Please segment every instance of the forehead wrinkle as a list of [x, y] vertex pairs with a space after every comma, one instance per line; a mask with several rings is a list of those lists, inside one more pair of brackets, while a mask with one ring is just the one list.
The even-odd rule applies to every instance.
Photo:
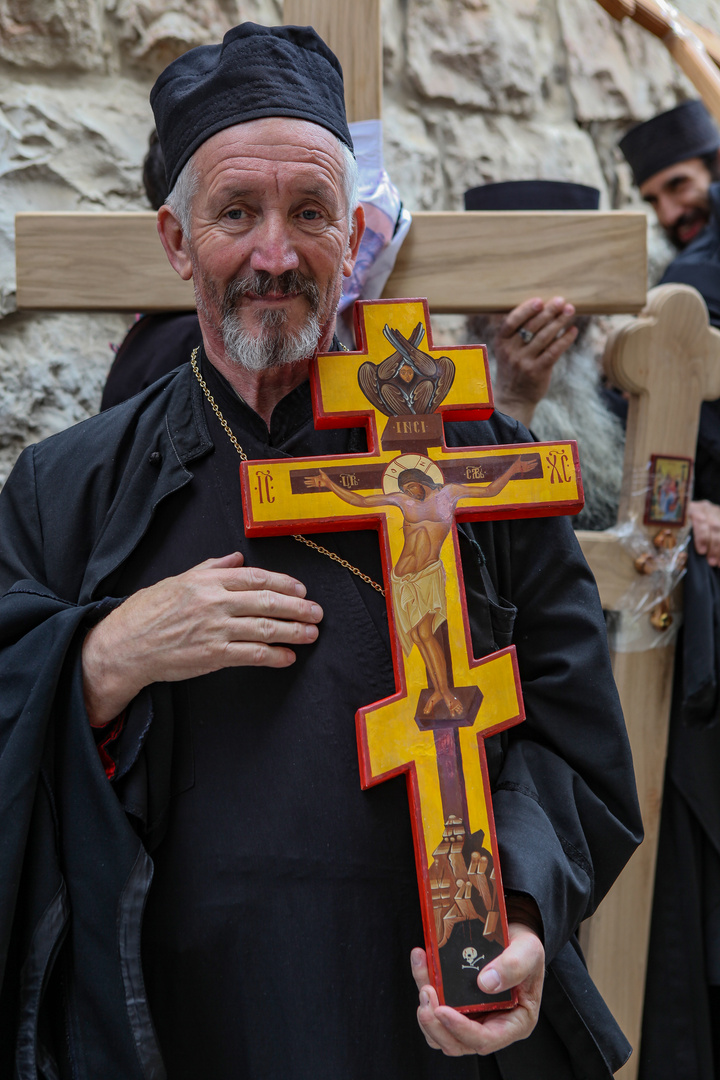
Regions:
[[232, 156], [301, 163], [318, 164], [327, 169], [342, 171], [342, 158], [334, 136], [318, 125], [305, 121], [291, 120], [287, 118], [268, 118], [235, 125], [214, 134], [199, 149], [196, 153], [222, 151]]

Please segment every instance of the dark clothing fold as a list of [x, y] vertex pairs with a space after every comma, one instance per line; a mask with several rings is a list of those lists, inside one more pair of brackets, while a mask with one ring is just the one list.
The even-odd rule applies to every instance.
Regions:
[[[541, 912], [549, 967], [540, 1023], [529, 1039], [491, 1058], [446, 1058], [427, 1046], [415, 1022], [416, 993], [409, 971], [408, 949], [423, 942], [409, 811], [402, 777], [361, 792], [354, 729], [355, 709], [395, 691], [384, 599], [345, 569], [287, 537], [248, 540], [244, 535], [236, 454], [186, 364], [130, 401], [24, 452], [0, 496], [0, 686], [0, 857], [2, 956], [0, 1071], [19, 1080], [57, 1076], [83, 1080], [189, 1080], [198, 1076], [426, 1080], [608, 1078], [630, 1050], [590, 981], [573, 933], [598, 904], [639, 840], [640, 826], [629, 750], [610, 668], [596, 588], [567, 520], [560, 517], [463, 525], [460, 543], [473, 646], [478, 656], [514, 640], [528, 720], [487, 742], [504, 885], [534, 898]], [[105, 775], [83, 704], [79, 647], [86, 629], [132, 591], [231, 550], [242, 551], [247, 563], [291, 572], [326, 611], [319, 638], [288, 670], [228, 669], [180, 683], [152, 685], [130, 704], [120, 736], [107, 747], [117, 766], [112, 784]], [[296, 388], [274, 411], [270, 431], [207, 363], [203, 374], [249, 457], [343, 454], [363, 449], [363, 431], [314, 431], [308, 384]], [[382, 573], [376, 535], [365, 531], [323, 535], [323, 543], [378, 581]], [[446, 425], [449, 446], [530, 441], [515, 422], [499, 416], [486, 423]]]

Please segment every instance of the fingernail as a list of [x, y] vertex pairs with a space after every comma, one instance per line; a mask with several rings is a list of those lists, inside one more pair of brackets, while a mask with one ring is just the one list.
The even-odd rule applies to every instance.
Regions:
[[306, 594], [306, 590], [305, 586], [301, 583], [297, 582], [294, 587], [295, 594], [300, 597], [304, 597]]
[[413, 951], [411, 954], [411, 962], [412, 966], [417, 967], [421, 966], [421, 957]]
[[479, 976], [478, 980], [483, 989], [490, 993], [494, 993], [499, 989], [501, 982], [499, 975], [495, 969], [489, 968], [482, 971]]
[[564, 309], [564, 313], [567, 317], [575, 313], [575, 309], [573, 305], [567, 304]]
[[312, 602], [311, 607], [311, 617], [316, 620], [319, 621], [323, 618], [323, 609], [318, 605]]
[[540, 311], [543, 306], [543, 302], [540, 298], [533, 301], [532, 308], [536, 311]]
[[422, 991], [420, 995], [420, 1001], [422, 1006], [429, 1006], [430, 1002], [429, 996], [426, 991]]

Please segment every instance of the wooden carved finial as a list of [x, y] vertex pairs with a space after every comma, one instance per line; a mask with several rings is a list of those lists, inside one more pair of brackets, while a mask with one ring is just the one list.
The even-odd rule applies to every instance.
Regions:
[[708, 325], [707, 309], [700, 293], [688, 286], [668, 283], [648, 292], [648, 302], [638, 318], [616, 330], [609, 338], [603, 362], [611, 382], [630, 393], [623, 491], [618, 520], [627, 520], [631, 514], [641, 521], [644, 511], [645, 492], [642, 482], [653, 454], [694, 458], [699, 418], [697, 400], [711, 400], [720, 396], [720, 332]]

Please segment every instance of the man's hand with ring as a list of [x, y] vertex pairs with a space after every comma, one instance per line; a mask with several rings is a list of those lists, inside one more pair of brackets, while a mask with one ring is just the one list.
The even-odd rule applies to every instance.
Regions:
[[498, 363], [494, 385], [495, 406], [500, 410], [530, 426], [536, 406], [547, 392], [555, 363], [574, 342], [577, 336], [577, 328], [571, 324], [575, 314], [575, 308], [559, 296], [545, 302], [539, 298], [532, 298], [515, 307], [501, 322], [494, 341], [494, 352]]

